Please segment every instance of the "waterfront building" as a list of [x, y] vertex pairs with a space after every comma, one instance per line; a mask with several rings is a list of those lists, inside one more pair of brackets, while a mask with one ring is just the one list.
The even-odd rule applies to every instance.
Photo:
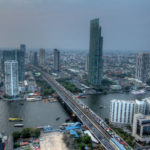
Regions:
[[34, 52], [33, 63], [35, 66], [38, 66], [38, 59], [37, 52]]
[[94, 19], [90, 21], [90, 41], [89, 54], [89, 58], [88, 75], [88, 80], [91, 85], [97, 88], [100, 88], [101, 83], [102, 79], [103, 71], [103, 60], [102, 56], [103, 56], [102, 52], [103, 42], [103, 37], [101, 35], [101, 26], [99, 24], [99, 19]]
[[145, 101], [146, 105], [146, 109], [145, 113], [146, 115], [150, 115], [150, 97], [146, 98], [142, 100]]
[[143, 81], [141, 82], [146, 82], [148, 78], [148, 74], [149, 68], [150, 58], [149, 53], [139, 53], [136, 59], [136, 77], [137, 79]]
[[60, 51], [56, 49], [54, 49], [54, 70], [59, 72], [60, 70]]
[[18, 62], [14, 60], [8, 60], [10, 61], [5, 61], [4, 65], [5, 69], [5, 93], [10, 96], [14, 96], [18, 95]]
[[147, 117], [147, 115], [139, 114], [135, 114], [134, 117], [133, 123], [132, 136], [135, 137], [135, 138], [137, 141], [149, 143], [150, 141], [150, 118], [149, 114]]
[[135, 101], [128, 101], [122, 100], [118, 100], [114, 99], [116, 100], [112, 100], [110, 106], [110, 122], [124, 125], [125, 124], [132, 124], [133, 120], [133, 115], [135, 111]]
[[4, 50], [2, 56], [3, 54], [2, 62], [3, 72], [4, 70], [4, 62], [10, 60], [16, 60], [18, 63], [18, 77], [19, 81], [24, 81], [24, 70], [25, 56], [25, 52], [22, 50]]
[[135, 112], [136, 113], [140, 113], [145, 114], [146, 110], [146, 102], [142, 100], [143, 101], [138, 100], [135, 100], [136, 105]]
[[110, 122], [115, 123], [113, 124], [127, 125], [129, 124], [130, 126], [133, 122], [133, 115], [136, 113], [141, 113], [145, 114], [146, 104], [144, 101], [134, 100], [136, 101], [130, 100], [117, 100], [115, 99], [111, 101], [110, 108]]
[[122, 89], [121, 85], [112, 85], [110, 86], [111, 90], [116, 91], [118, 91]]
[[45, 49], [43, 49], [41, 48], [39, 52], [39, 64], [40, 66], [44, 66], [45, 64]]

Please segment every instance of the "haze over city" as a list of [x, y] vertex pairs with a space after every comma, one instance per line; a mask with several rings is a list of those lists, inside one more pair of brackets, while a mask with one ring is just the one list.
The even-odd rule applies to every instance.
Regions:
[[149, 150], [150, 146], [150, 41], [150, 0], [82, 0], [0, 0], [0, 150]]
[[150, 0], [127, 0], [123, 1], [117, 0], [108, 0], [110, 1], [102, 0], [37, 0], [1, 0], [0, 3], [0, 48], [15, 48], [21, 43], [26, 43], [28, 46], [28, 48], [38, 48], [42, 47], [47, 48], [55, 48], [55, 47], [63, 49], [82, 49], [89, 50], [89, 21], [93, 18], [100, 18], [100, 23], [103, 29], [102, 32], [104, 39], [103, 49], [106, 50], [139, 50], [148, 50], [150, 46], [150, 29], [149, 31], [150, 23]]

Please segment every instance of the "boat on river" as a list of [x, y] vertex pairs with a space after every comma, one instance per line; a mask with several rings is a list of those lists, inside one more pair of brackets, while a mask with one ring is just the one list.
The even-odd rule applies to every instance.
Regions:
[[68, 118], [64, 121], [67, 122], [68, 122], [72, 119]]
[[14, 127], [23, 127], [25, 125], [23, 124], [14, 124]]
[[131, 93], [135, 95], [141, 95], [146, 93], [144, 89], [140, 89], [142, 90], [132, 90]]
[[7, 120], [12, 121], [23, 121], [23, 119], [21, 118], [10, 118]]
[[57, 116], [56, 121], [60, 119], [60, 117], [58, 117]]

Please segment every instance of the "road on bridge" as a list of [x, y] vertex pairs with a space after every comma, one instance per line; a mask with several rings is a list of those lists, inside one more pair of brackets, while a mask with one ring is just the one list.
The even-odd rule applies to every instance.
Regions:
[[105, 149], [109, 150], [113, 150], [118, 149], [111, 143], [110, 139], [111, 137], [100, 125], [86, 112], [85, 111], [74, 99], [72, 96], [72, 94], [68, 91], [54, 79], [51, 75], [47, 73], [42, 71], [41, 69], [34, 66], [30, 66], [33, 68], [39, 71], [39, 73], [40, 71], [43, 78], [57, 93], [60, 97], [71, 109], [78, 117], [89, 129], [95, 136], [98, 140], [103, 146]]

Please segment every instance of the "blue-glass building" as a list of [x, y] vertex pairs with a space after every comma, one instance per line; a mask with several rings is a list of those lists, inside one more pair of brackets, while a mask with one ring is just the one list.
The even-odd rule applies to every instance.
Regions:
[[2, 57], [2, 62], [3, 72], [4, 70], [4, 62], [10, 60], [16, 60], [18, 63], [18, 75], [19, 81], [24, 81], [24, 70], [25, 56], [25, 52], [22, 50], [4, 50], [2, 55], [3, 59]]
[[92, 86], [96, 88], [100, 88], [101, 83], [103, 74], [103, 57], [102, 59], [103, 53], [102, 54], [103, 44], [103, 37], [101, 35], [101, 26], [99, 24], [99, 19], [94, 19], [90, 21], [90, 40], [89, 55], [88, 72], [88, 81]]

